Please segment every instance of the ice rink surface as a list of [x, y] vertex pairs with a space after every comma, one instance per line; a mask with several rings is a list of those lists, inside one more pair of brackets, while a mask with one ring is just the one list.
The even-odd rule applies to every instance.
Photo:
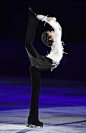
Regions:
[[44, 123], [44, 127], [42, 128], [32, 128], [26, 127], [27, 124], [28, 110], [26, 109], [15, 110], [3, 111], [0, 112], [0, 132], [3, 133], [85, 133], [86, 131], [86, 107], [76, 106], [78, 107], [62, 107], [44, 108], [40, 109], [40, 120]]
[[67, 83], [60, 81], [52, 81], [52, 85], [49, 80], [45, 82], [45, 81], [42, 82], [41, 95], [40, 93], [39, 104], [39, 117], [40, 121], [42, 121], [44, 125], [43, 128], [32, 128], [26, 127], [27, 125], [27, 116], [28, 118], [30, 99], [31, 87], [29, 83], [26, 79], [24, 80], [16, 80], [14, 83], [14, 79], [10, 79], [6, 80], [2, 79], [0, 81], [0, 133], [86, 133], [86, 91], [85, 87], [86, 87], [84, 83], [66, 82]]

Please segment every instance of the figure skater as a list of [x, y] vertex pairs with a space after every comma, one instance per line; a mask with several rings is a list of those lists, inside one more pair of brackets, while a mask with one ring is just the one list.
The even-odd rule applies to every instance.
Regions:
[[[31, 83], [32, 87], [31, 96], [30, 109], [28, 119], [28, 127], [32, 127], [36, 126], [43, 127], [43, 123], [39, 121], [38, 110], [38, 102], [40, 91], [41, 83], [41, 79], [40, 72], [43, 71], [48, 70], [46, 69], [51, 69], [51, 71], [58, 66], [63, 56], [64, 50], [63, 52], [63, 47], [61, 39], [62, 33], [62, 29], [60, 25], [56, 20], [56, 18], [49, 17], [42, 15], [36, 15], [30, 7], [28, 11], [29, 17], [29, 19], [27, 27], [25, 43], [25, 48], [29, 57], [31, 63], [29, 69], [30, 67]], [[36, 27], [38, 25], [39, 21], [39, 20], [44, 21], [50, 25], [55, 30], [50, 31], [46, 31], [42, 33], [41, 39], [44, 44], [49, 47], [51, 47], [51, 51], [49, 55], [43, 56], [39, 55], [39, 54], [33, 46], [32, 43], [34, 39]]]

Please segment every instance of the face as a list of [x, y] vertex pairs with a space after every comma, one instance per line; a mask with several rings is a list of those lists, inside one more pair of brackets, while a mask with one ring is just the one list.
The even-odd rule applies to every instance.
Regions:
[[49, 31], [47, 32], [49, 36], [52, 36], [48, 39], [54, 41], [55, 37], [55, 32], [53, 31]]

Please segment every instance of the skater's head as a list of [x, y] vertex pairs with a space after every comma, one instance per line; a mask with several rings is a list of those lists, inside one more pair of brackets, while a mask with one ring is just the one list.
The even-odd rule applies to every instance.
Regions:
[[49, 47], [51, 47], [53, 42], [54, 42], [55, 36], [55, 32], [53, 31], [46, 31], [42, 33], [41, 39], [44, 44]]

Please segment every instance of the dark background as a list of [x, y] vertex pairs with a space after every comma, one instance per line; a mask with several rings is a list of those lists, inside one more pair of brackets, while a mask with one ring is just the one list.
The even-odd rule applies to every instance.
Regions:
[[[63, 34], [62, 35], [62, 39], [65, 43], [64, 49], [68, 54], [69, 55], [64, 55], [64, 58], [62, 59], [60, 64], [57, 69], [56, 69], [52, 72], [49, 70], [42, 72], [42, 77], [47, 78], [66, 79], [71, 80], [75, 80], [86, 81], [86, 0], [33, 0], [5, 0], [1, 0], [0, 3], [0, 55], [0, 76], [30, 76], [29, 71], [29, 65], [30, 63], [27, 54], [25, 50], [25, 37], [27, 25], [28, 18], [28, 14], [27, 12], [29, 7], [30, 7], [38, 14], [48, 15], [52, 17], [56, 17], [58, 22], [59, 22], [62, 27]], [[39, 25], [37, 26], [36, 35], [34, 41], [34, 46], [41, 55], [46, 55], [48, 48], [42, 43], [40, 39], [42, 32], [46, 30], [47, 29], [51, 29], [51, 28], [47, 23], [45, 27], [43, 22], [39, 22]]]

